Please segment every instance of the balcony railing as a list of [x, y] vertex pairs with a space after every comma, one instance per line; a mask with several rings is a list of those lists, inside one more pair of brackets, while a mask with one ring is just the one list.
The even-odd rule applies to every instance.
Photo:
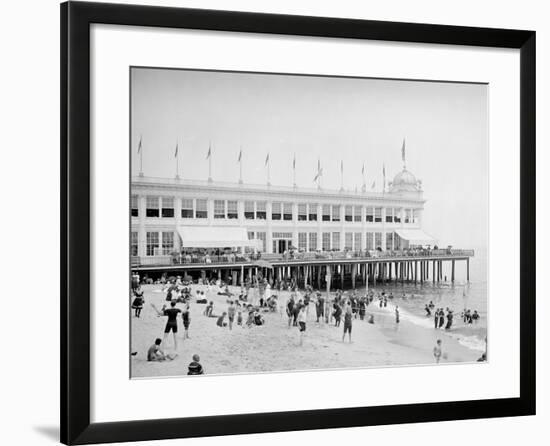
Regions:
[[295, 263], [306, 261], [329, 260], [355, 260], [405, 258], [409, 257], [418, 259], [422, 257], [439, 258], [474, 257], [474, 250], [462, 249], [439, 249], [435, 250], [417, 249], [418, 250], [366, 251], [341, 251], [299, 252], [287, 254], [253, 254], [247, 255], [235, 254], [213, 255], [196, 255], [150, 256], [142, 257], [132, 256], [131, 261], [132, 267], [144, 266], [195, 265], [201, 264], [205, 265], [216, 264], [214, 265], [247, 264], [252, 265], [259, 260], [270, 262], [282, 262]]

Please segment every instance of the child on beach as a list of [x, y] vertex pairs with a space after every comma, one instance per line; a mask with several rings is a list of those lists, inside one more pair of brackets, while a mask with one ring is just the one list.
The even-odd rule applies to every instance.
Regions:
[[135, 296], [135, 298], [132, 303], [132, 307], [135, 311], [134, 316], [138, 318], [139, 318], [145, 301], [143, 297], [143, 290], [142, 292], [140, 288], [134, 292]]
[[208, 317], [214, 317], [212, 316], [213, 310], [213, 301], [210, 301], [206, 307], [205, 306], [204, 315], [206, 315]]
[[236, 308], [234, 304], [234, 301], [231, 300], [227, 311], [228, 317], [229, 329], [232, 330], [232, 328], [235, 316], [236, 310]]
[[192, 358], [194, 360], [189, 364], [188, 369], [188, 375], [201, 375], [205, 374], [205, 373], [204, 369], [200, 363], [200, 358], [198, 354], [194, 354]]
[[162, 342], [161, 338], [157, 338], [154, 344], [149, 347], [147, 354], [147, 361], [157, 361], [159, 362], [167, 360], [172, 360], [178, 355], [167, 355], [161, 350], [160, 346]]
[[335, 327], [339, 327], [340, 325], [341, 316], [342, 312], [342, 309], [339, 304], [335, 303], [333, 305], [334, 310], [333, 312], [333, 316], [335, 320]]
[[302, 307], [299, 311], [298, 317], [298, 321], [300, 333], [300, 346], [304, 345], [303, 344], [303, 340], [305, 333], [306, 329], [307, 313], [306, 307]]
[[436, 342], [436, 346], [434, 346], [433, 353], [436, 363], [439, 363], [442, 355], [442, 351], [441, 346], [442, 342], [439, 338]]
[[400, 321], [400, 315], [399, 308], [397, 305], [395, 308], [395, 319], [396, 323], [399, 323]]
[[243, 311], [238, 311], [237, 316], [237, 324], [238, 326], [242, 326], [243, 321], [242, 312]]
[[226, 327], [227, 325], [227, 323], [225, 321], [225, 316], [228, 314], [225, 312], [223, 312], [221, 316], [219, 316], [216, 323], [218, 327]]

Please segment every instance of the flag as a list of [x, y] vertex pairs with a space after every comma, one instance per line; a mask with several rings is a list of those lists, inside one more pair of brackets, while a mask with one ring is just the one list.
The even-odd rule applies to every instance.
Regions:
[[343, 166], [343, 160], [341, 160], [341, 169], [340, 169], [343, 176], [344, 167]]
[[363, 163], [362, 167], [362, 171], [361, 172], [363, 176], [365, 172], [365, 167]]
[[267, 166], [269, 162], [269, 153], [268, 153], [265, 160], [265, 166]]
[[297, 168], [296, 167], [296, 156], [294, 153], [293, 164], [293, 169]]
[[209, 148], [206, 159], [209, 159], [211, 156], [211, 145], [209, 145]]
[[402, 161], [405, 162], [405, 137], [403, 140], [401, 152], [402, 152]]
[[142, 148], [142, 139], [140, 135], [140, 139], [138, 145], [137, 153], [140, 153]]
[[371, 188], [371, 189], [375, 189], [375, 181], [373, 181]]
[[313, 181], [315, 182], [319, 178], [322, 176], [322, 167], [317, 173], [315, 176]]
[[178, 144], [177, 142], [175, 149], [174, 157], [177, 157], [178, 155]]
[[239, 153], [238, 160], [238, 162], [241, 162], [242, 156], [242, 148]]
[[384, 179], [386, 175], [385, 168], [385, 164], [383, 164], [383, 173]]

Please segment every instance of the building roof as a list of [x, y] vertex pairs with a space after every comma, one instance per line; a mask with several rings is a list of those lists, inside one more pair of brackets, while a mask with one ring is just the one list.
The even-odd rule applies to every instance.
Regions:
[[412, 194], [405, 197], [401, 194], [392, 195], [392, 190], [384, 192], [379, 191], [359, 190], [313, 188], [271, 185], [263, 184], [251, 184], [232, 182], [226, 182], [169, 178], [161, 178], [141, 176], [133, 176], [132, 181], [132, 188], [145, 188], [174, 191], [178, 189], [211, 192], [259, 194], [266, 196], [271, 196], [276, 199], [296, 197], [302, 199], [322, 200], [323, 198], [350, 201], [366, 200], [373, 201], [414, 201], [420, 203], [424, 202], [420, 189], [415, 189]]

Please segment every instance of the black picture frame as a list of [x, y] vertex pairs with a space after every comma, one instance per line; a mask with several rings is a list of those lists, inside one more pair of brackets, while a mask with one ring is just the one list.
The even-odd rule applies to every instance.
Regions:
[[[61, 287], [61, 443], [70, 444], [131, 441], [314, 429], [528, 415], [535, 415], [535, 349], [536, 317], [535, 260], [536, 256], [535, 207], [535, 31], [480, 28], [283, 15], [97, 3], [70, 2], [61, 4], [61, 272], [60, 277]], [[300, 411], [100, 423], [90, 423], [90, 126], [90, 25], [94, 23], [139, 26], [179, 28], [391, 41], [510, 48], [520, 49], [520, 232], [520, 396], [516, 398], [478, 400]]]

